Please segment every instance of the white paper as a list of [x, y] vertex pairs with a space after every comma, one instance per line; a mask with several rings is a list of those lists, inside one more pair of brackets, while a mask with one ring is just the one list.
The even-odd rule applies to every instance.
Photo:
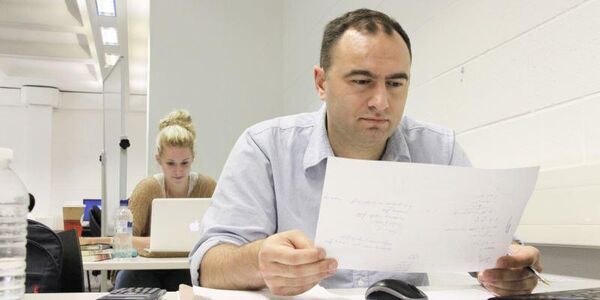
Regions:
[[348, 300], [352, 298], [340, 296], [331, 293], [322, 287], [318, 285], [310, 290], [300, 295], [284, 297], [280, 296], [273, 296], [268, 289], [257, 291], [246, 291], [224, 290], [206, 288], [195, 286], [193, 288], [194, 294], [202, 300], [266, 300], [284, 299], [291, 300]]
[[531, 195], [537, 179], [538, 167], [514, 169], [494, 170], [408, 163], [356, 160], [329, 157], [328, 161], [315, 240], [316, 245], [325, 248], [328, 257], [337, 258], [339, 269], [349, 269], [396, 272], [451, 272], [478, 271], [493, 267], [498, 257], [506, 254], [527, 202]]

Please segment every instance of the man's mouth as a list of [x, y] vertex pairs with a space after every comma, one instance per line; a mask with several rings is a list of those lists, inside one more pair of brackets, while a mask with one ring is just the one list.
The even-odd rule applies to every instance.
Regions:
[[372, 123], [380, 124], [388, 122], [389, 120], [385, 118], [371, 117], [363, 117], [359, 119], [361, 120]]

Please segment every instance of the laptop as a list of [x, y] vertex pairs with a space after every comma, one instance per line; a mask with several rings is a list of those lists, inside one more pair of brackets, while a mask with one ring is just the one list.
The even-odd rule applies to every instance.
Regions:
[[153, 200], [152, 205], [150, 235], [150, 242], [149, 247], [140, 253], [141, 256], [152, 257], [183, 257], [187, 256], [200, 237], [201, 231], [201, 221], [204, 214], [210, 205], [211, 198], [158, 198]]

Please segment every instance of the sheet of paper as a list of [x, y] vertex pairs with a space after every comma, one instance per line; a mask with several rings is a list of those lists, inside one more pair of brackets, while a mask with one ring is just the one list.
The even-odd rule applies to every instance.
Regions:
[[[273, 296], [267, 289], [259, 291], [245, 291], [223, 290], [206, 288], [195, 286], [192, 288], [195, 296], [194, 300], [221, 300], [219, 299], [228, 300], [274, 300], [278, 299], [295, 300], [350, 300], [352, 297], [345, 297], [336, 295], [331, 293], [322, 287], [318, 285], [310, 290], [300, 295], [287, 297]], [[178, 292], [178, 298], [181, 299], [181, 295]]]
[[328, 256], [338, 259], [339, 269], [349, 269], [396, 272], [458, 272], [483, 270], [494, 266], [496, 259], [506, 253], [527, 202], [531, 195], [537, 179], [538, 167], [495, 170], [408, 163], [355, 160], [329, 157], [327, 167], [315, 240], [316, 245], [325, 248]]

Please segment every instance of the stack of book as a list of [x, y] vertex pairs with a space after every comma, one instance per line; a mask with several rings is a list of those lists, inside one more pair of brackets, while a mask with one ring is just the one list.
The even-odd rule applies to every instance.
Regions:
[[81, 250], [82, 261], [87, 262], [100, 261], [110, 259], [112, 258], [112, 246], [109, 244], [98, 243], [96, 244], [86, 244], [80, 246]]

